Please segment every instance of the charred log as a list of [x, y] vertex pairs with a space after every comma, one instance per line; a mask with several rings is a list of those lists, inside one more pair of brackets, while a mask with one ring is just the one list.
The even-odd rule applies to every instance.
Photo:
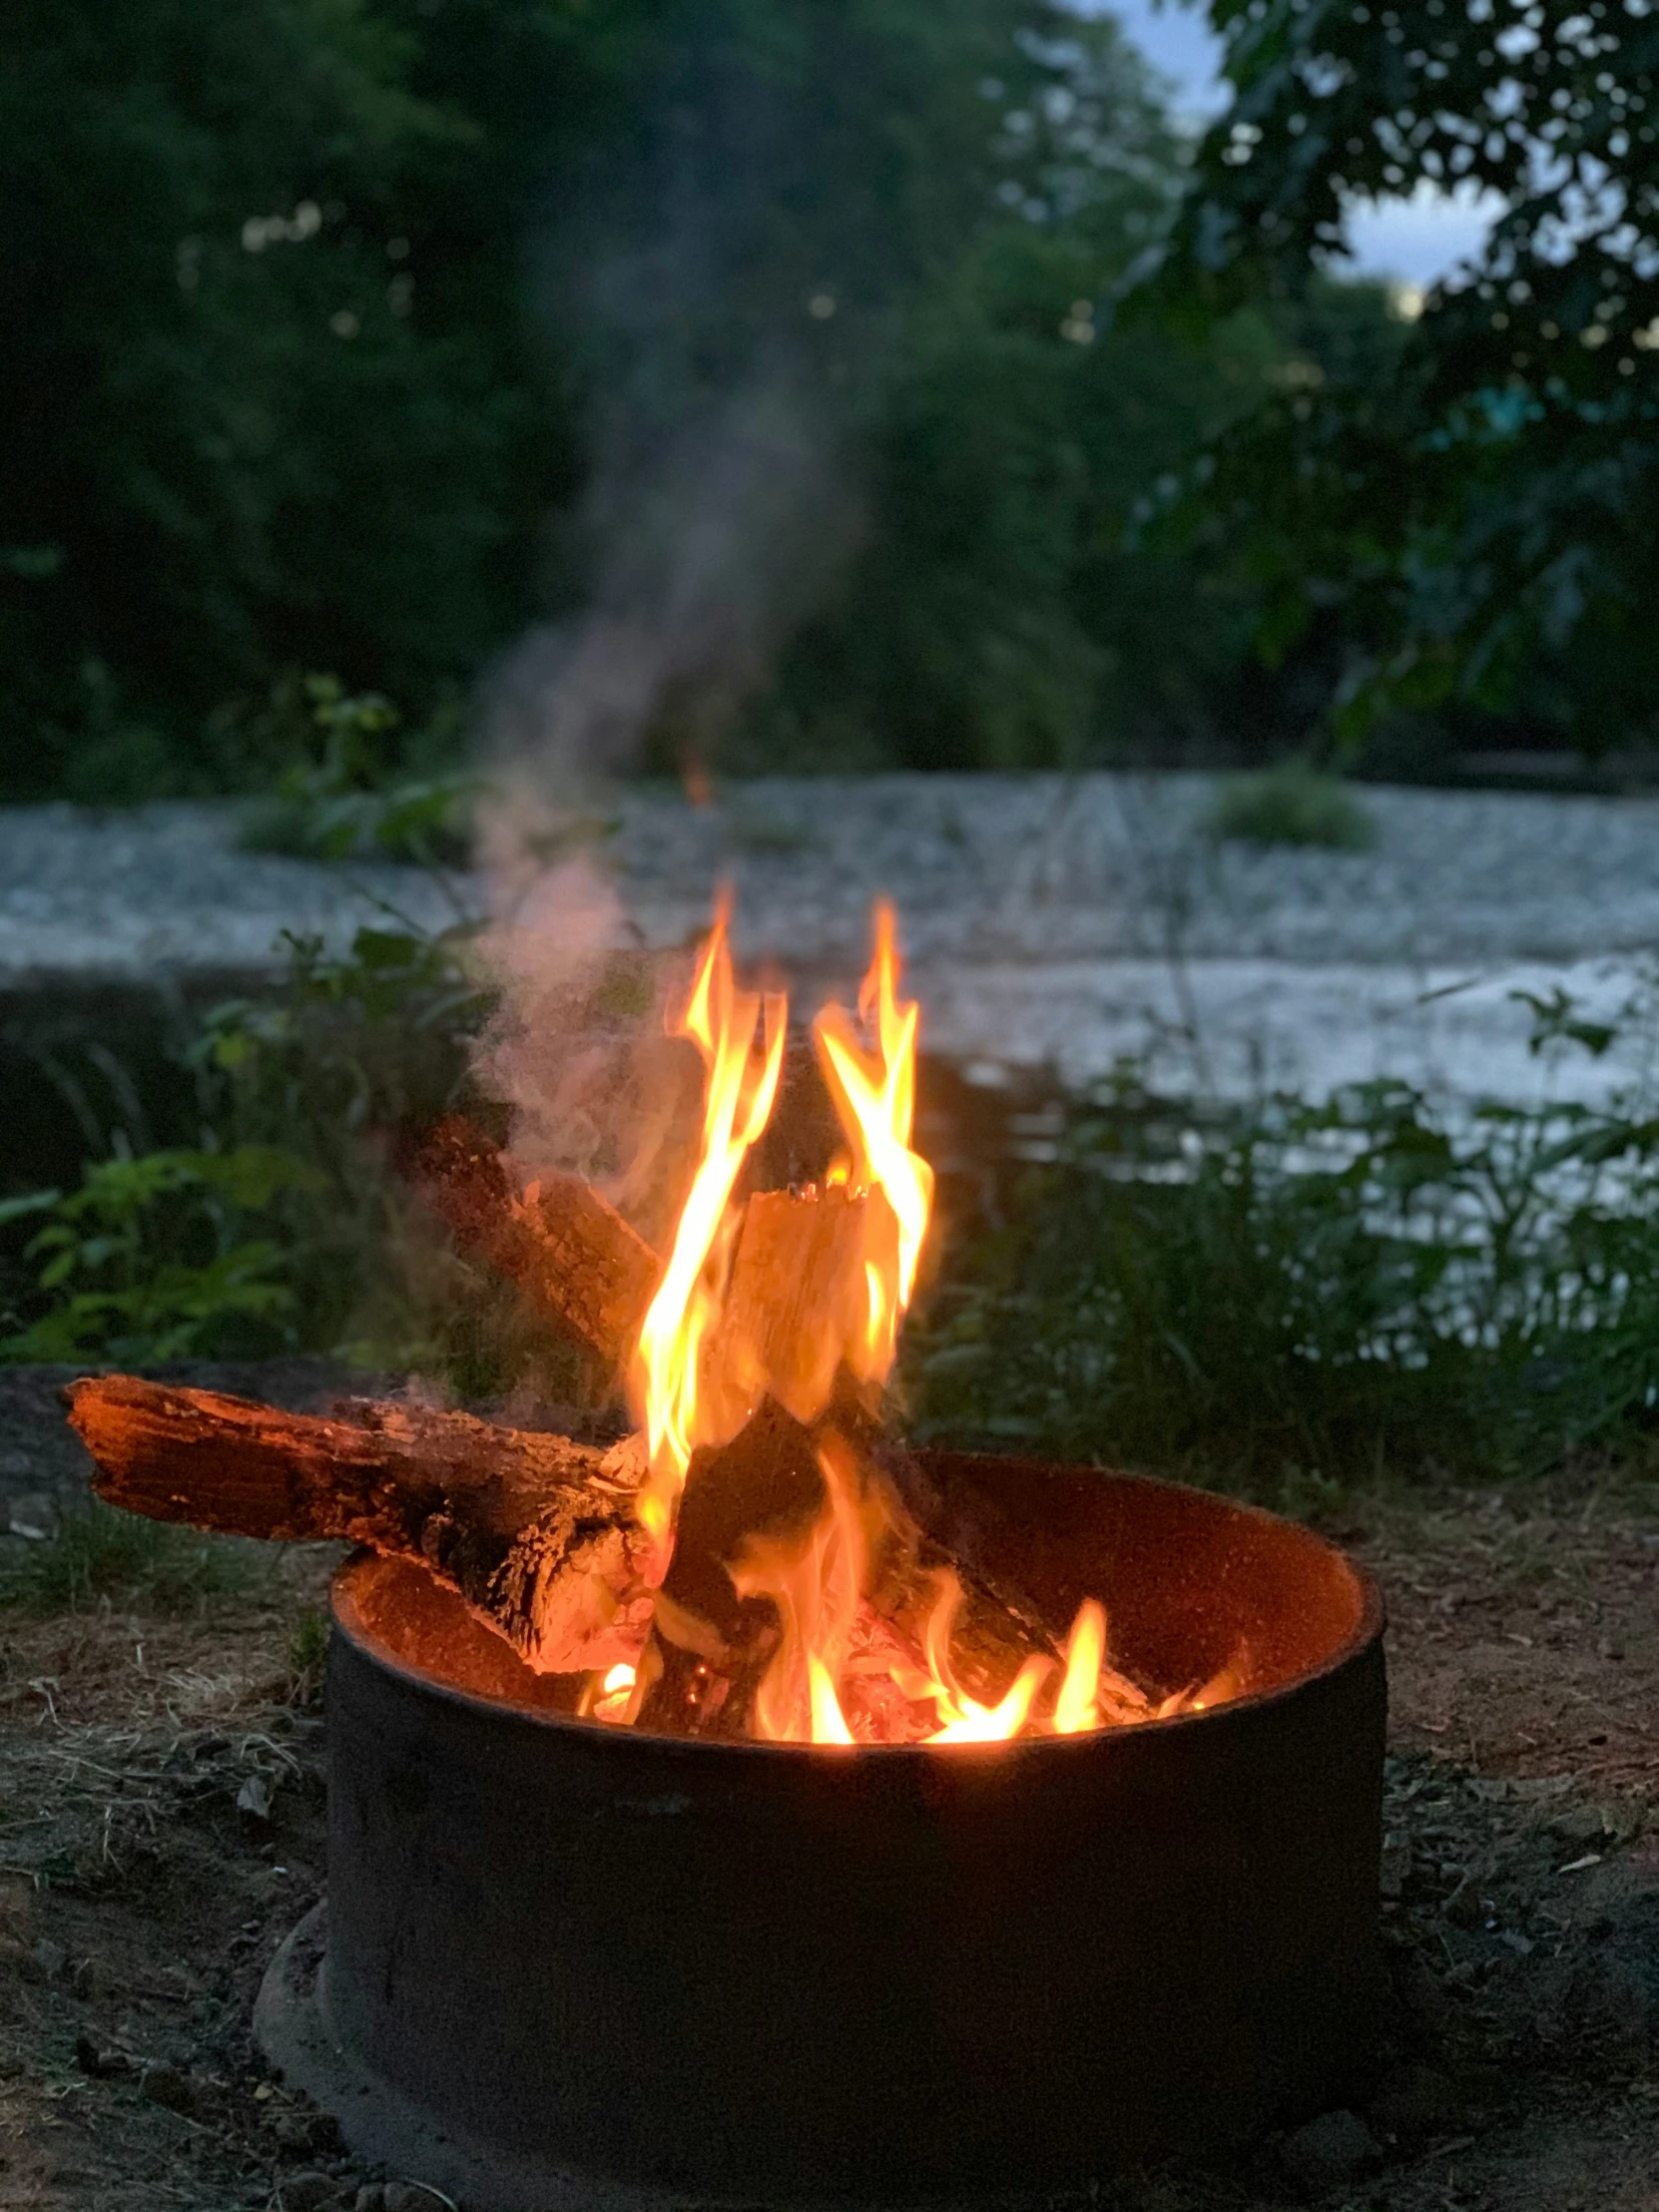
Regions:
[[539, 1672], [577, 1671], [637, 1658], [653, 1602], [639, 1572], [648, 1548], [633, 1512], [644, 1460], [631, 1442], [603, 1451], [552, 1435], [514, 1431], [463, 1414], [367, 1400], [346, 1401], [329, 1417], [292, 1415], [240, 1398], [115, 1377], [81, 1381], [69, 1386], [70, 1419], [96, 1464], [95, 1489], [108, 1502], [158, 1519], [273, 1540], [339, 1538], [424, 1564]]

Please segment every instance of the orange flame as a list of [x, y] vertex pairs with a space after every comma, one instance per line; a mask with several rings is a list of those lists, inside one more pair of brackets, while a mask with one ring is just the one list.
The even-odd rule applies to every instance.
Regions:
[[1085, 1599], [1075, 1617], [1066, 1648], [1063, 1679], [1054, 1710], [1053, 1725], [1056, 1734], [1071, 1734], [1098, 1727], [1100, 1676], [1106, 1648], [1106, 1617], [1103, 1607], [1095, 1600]]
[[[755, 1695], [750, 1726], [764, 1740], [843, 1746], [874, 1742], [953, 1745], [1001, 1742], [1022, 1734], [1070, 1735], [1198, 1710], [1242, 1693], [1248, 1669], [1244, 1653], [1205, 1683], [1156, 1702], [1109, 1664], [1106, 1610], [1091, 1597], [1080, 1604], [1065, 1645], [1052, 1706], [1037, 1703], [1057, 1664], [1044, 1649], [1024, 1652], [1005, 1687], [987, 1701], [970, 1693], [958, 1674], [951, 1649], [964, 1591], [954, 1571], [939, 1572], [925, 1621], [905, 1628], [880, 1613], [871, 1595], [903, 1548], [886, 1483], [826, 1420], [817, 1392], [798, 1418], [817, 1421], [825, 1503], [805, 1533], [753, 1535], [729, 1569], [739, 1595], [769, 1597], [778, 1612], [780, 1642]], [[724, 900], [700, 957], [686, 1012], [670, 1029], [695, 1041], [706, 1064], [701, 1154], [661, 1285], [643, 1323], [633, 1375], [651, 1462], [638, 1513], [654, 1544], [656, 1580], [667, 1569], [679, 1496], [698, 1445], [724, 1442], [769, 1384], [789, 1403], [774, 1351], [733, 1389], [734, 1347], [716, 1338], [739, 1219], [731, 1201], [745, 1158], [766, 1127], [779, 1089], [787, 1010], [784, 997], [736, 990]], [[875, 947], [854, 1014], [830, 1004], [813, 1024], [821, 1063], [849, 1147], [825, 1180], [864, 1199], [859, 1240], [841, 1262], [851, 1279], [847, 1301], [821, 1304], [815, 1375], [843, 1359], [861, 1381], [884, 1382], [892, 1366], [899, 1324], [913, 1293], [933, 1196], [933, 1172], [911, 1147], [919, 1009], [899, 997], [893, 909], [883, 902], [875, 910]], [[623, 1663], [589, 1680], [581, 1710], [625, 1726], [636, 1721], [651, 1681], [651, 1649], [638, 1669]]]
[[[734, 1186], [748, 1151], [765, 1129], [776, 1095], [784, 1051], [787, 999], [736, 990], [728, 940], [729, 900], [723, 899], [701, 955], [685, 1013], [669, 1032], [691, 1037], [704, 1057], [706, 1072], [701, 1157], [675, 1236], [669, 1264], [643, 1324], [636, 1359], [636, 1389], [642, 1403], [651, 1470], [638, 1507], [640, 1518], [658, 1553], [658, 1579], [665, 1569], [676, 1504], [693, 1451], [699, 1442], [699, 1369], [701, 1350], [718, 1316], [730, 1243], [728, 1212]], [[760, 1026], [765, 1047], [757, 1060], [754, 1048]]]
[[871, 1213], [865, 1261], [866, 1321], [863, 1345], [848, 1350], [858, 1375], [883, 1382], [892, 1365], [899, 1323], [910, 1300], [930, 1214], [934, 1181], [931, 1168], [911, 1147], [919, 1011], [914, 1001], [899, 1003], [896, 994], [899, 971], [892, 906], [883, 900], [875, 908], [875, 950], [858, 995], [858, 1018], [868, 1041], [861, 1041], [846, 1009], [832, 1004], [821, 1010], [813, 1028], [824, 1073], [853, 1153], [851, 1181], [868, 1189]]
[[819, 1454], [826, 1490], [826, 1507], [803, 1542], [753, 1536], [730, 1572], [740, 1596], [765, 1595], [775, 1602], [783, 1639], [756, 1695], [755, 1732], [773, 1741], [853, 1742], [835, 1686], [849, 1654], [861, 1596], [867, 1579], [868, 1537], [857, 1493], [856, 1470], [840, 1437], [830, 1436]]

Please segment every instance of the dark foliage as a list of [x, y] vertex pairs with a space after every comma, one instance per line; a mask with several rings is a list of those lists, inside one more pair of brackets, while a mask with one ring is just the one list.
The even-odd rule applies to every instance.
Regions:
[[1160, 297], [1198, 323], [1242, 300], [1305, 298], [1310, 272], [1340, 250], [1350, 202], [1426, 188], [1497, 194], [1503, 204], [1483, 256], [1430, 294], [1386, 376], [1308, 375], [1225, 445], [1198, 503], [1254, 537], [1277, 604], [1268, 641], [1340, 622], [1349, 654], [1339, 689], [1353, 737], [1391, 713], [1461, 706], [1533, 721], [1592, 751], [1651, 734], [1659, 638], [1645, 612], [1658, 491], [1654, 338], [1659, 335], [1659, 142], [1650, 116], [1659, 61], [1659, 20], [1637, 5], [1495, 7], [1483, 0], [1307, 6], [1300, 0], [1215, 0], [1235, 102], [1207, 139]]

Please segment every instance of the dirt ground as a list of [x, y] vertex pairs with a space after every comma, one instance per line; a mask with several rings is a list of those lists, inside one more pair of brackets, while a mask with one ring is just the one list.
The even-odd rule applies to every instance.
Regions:
[[[1108, 2186], [1095, 2201], [1128, 2212], [1251, 2212], [1308, 2202], [1371, 2212], [1655, 2212], [1659, 2205], [1659, 1486], [1589, 1470], [1570, 1483], [1351, 1502], [1330, 1524], [1380, 1575], [1390, 1609], [1391, 1726], [1382, 1916], [1393, 1983], [1377, 2086], [1363, 2110], [1273, 2138], [1227, 2169], [1166, 2173]], [[432, 2195], [348, 2157], [330, 2121], [287, 2096], [252, 2048], [248, 2021], [258, 1981], [281, 1937], [319, 1894], [324, 1869], [316, 1621], [330, 1554], [318, 1548], [255, 1564], [248, 1587], [170, 1613], [103, 1602], [42, 1615], [17, 1604], [0, 1611], [0, 2206], [33, 2212], [417, 2211]], [[0, 1519], [38, 1526], [77, 1476], [52, 1434], [54, 1378], [0, 1378]], [[0, 1567], [51, 1536], [0, 1535]], [[322, 1381], [298, 1374], [282, 1393], [301, 1403]]]

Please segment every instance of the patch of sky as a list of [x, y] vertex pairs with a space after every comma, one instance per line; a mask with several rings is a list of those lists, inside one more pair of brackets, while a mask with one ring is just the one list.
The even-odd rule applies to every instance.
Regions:
[[[1412, 195], [1355, 204], [1349, 213], [1350, 272], [1388, 278], [1418, 293], [1478, 254], [1503, 203], [1465, 187], [1442, 193], [1421, 185]], [[1199, 6], [1168, 0], [1074, 0], [1081, 13], [1110, 13], [1171, 88], [1177, 114], [1193, 128], [1205, 127], [1226, 111], [1230, 92], [1220, 72], [1222, 46]]]

